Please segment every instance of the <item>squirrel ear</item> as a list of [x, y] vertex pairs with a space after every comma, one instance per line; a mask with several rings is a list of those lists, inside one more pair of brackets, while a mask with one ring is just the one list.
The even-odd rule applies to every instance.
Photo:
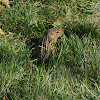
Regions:
[[55, 28], [54, 27], [53, 25], [49, 25], [49, 29], [51, 28]]

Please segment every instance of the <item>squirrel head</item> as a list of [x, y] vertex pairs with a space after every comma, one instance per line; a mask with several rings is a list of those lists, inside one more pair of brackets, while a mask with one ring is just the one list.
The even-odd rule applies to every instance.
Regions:
[[48, 30], [47, 33], [47, 34], [52, 41], [56, 42], [59, 36], [60, 37], [63, 33], [64, 35], [64, 31], [58, 28], [52, 28]]

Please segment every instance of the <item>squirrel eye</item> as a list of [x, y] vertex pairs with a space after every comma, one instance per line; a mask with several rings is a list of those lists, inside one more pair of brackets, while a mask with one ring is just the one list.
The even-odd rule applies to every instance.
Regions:
[[55, 33], [60, 33], [58, 31]]

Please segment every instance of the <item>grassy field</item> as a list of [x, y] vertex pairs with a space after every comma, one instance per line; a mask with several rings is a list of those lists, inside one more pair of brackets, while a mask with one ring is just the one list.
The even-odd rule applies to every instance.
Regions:
[[[8, 100], [100, 100], [100, 1], [98, 0], [13, 0], [13, 2], [10, 9], [6, 8], [5, 9], [1, 9], [0, 14], [0, 26], [2, 30], [7, 34], [4, 35], [0, 34], [0, 100], [4, 97]], [[33, 46], [32, 40], [41, 37], [49, 29], [49, 25], [52, 25], [60, 15], [62, 18], [62, 24], [59, 26], [64, 29], [65, 33], [57, 42], [55, 50], [56, 53], [54, 57], [51, 53], [47, 66], [44, 62], [41, 66], [37, 66], [33, 64], [34, 59], [31, 59], [31, 51], [33, 51], [29, 49]], [[13, 34], [9, 34], [10, 31]]]

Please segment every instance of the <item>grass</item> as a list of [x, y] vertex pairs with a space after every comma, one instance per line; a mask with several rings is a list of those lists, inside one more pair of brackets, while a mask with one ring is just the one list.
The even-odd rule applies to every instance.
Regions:
[[[2, 35], [0, 33], [0, 99], [5, 96], [9, 100], [80, 100], [78, 99], [87, 100], [99, 100], [100, 98], [100, 40], [100, 22], [98, 14], [99, 14], [99, 0], [76, 0], [78, 1], [72, 0], [67, 0], [62, 1], [60, 0], [56, 1], [50, 0], [23, 0], [25, 1], [19, 0], [15, 0], [12, 4], [10, 9], [1, 10], [0, 17], [0, 26], [5, 33], [11, 32], [14, 34]], [[49, 25], [52, 25], [57, 19], [61, 15], [63, 19], [61, 27], [65, 30], [65, 34], [59, 39], [58, 39], [55, 50], [55, 57], [51, 54], [47, 65], [43, 63], [41, 66], [37, 66], [32, 63], [35, 59], [31, 59], [31, 52], [30, 47], [33, 44], [27, 45], [27, 42], [30, 43], [32, 39], [41, 37], [49, 29]]]

